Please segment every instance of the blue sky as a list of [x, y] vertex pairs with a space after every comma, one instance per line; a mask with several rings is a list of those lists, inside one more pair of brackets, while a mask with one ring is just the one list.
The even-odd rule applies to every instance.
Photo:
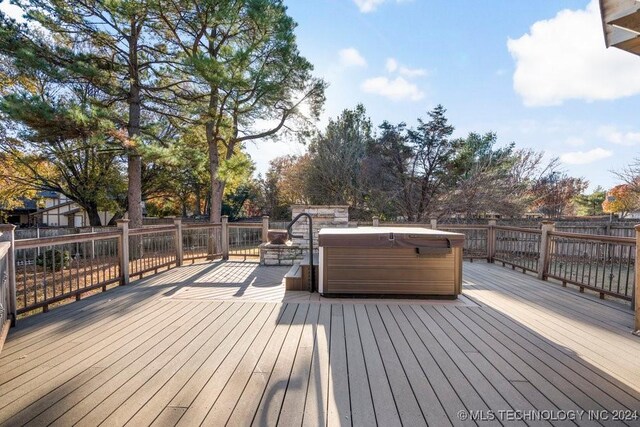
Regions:
[[[597, 184], [608, 188], [618, 183], [612, 170], [620, 170], [638, 156], [640, 144], [640, 121], [637, 117], [640, 105], [640, 57], [614, 49], [605, 49], [597, 0], [473, 1], [460, 0], [454, 3], [436, 0], [285, 0], [290, 14], [298, 23], [297, 34], [300, 51], [315, 65], [315, 74], [328, 81], [327, 100], [320, 126], [346, 109], [363, 102], [376, 127], [384, 120], [413, 124], [437, 104], [445, 105], [450, 123], [456, 127], [455, 136], [464, 136], [471, 131], [479, 132], [496, 131], [501, 145], [514, 141], [517, 147], [530, 147], [545, 152], [548, 157], [559, 157], [568, 173], [588, 179], [592, 190]], [[272, 158], [288, 153], [301, 154], [305, 147], [282, 140], [248, 145], [247, 149], [256, 163], [258, 172], [264, 172]], [[5, 1], [0, 7], [15, 16], [20, 13]]]
[[[297, 33], [300, 50], [315, 66], [316, 74], [329, 82], [323, 122], [360, 102], [364, 104], [375, 125], [385, 120], [415, 124], [417, 117], [426, 117], [426, 112], [439, 103], [447, 107], [449, 120], [456, 128], [455, 136], [463, 136], [470, 132], [496, 131], [500, 143], [516, 142], [517, 147], [530, 147], [546, 152], [549, 157], [559, 157], [568, 173], [588, 179], [592, 189], [597, 185], [611, 187], [619, 180], [609, 171], [622, 169], [637, 156], [640, 143], [640, 123], [637, 112], [640, 106], [640, 58], [613, 48], [605, 49], [597, 1], [582, 0], [490, 1], [459, 1], [454, 3], [434, 0], [286, 0], [290, 14], [298, 23]], [[288, 152], [301, 153], [304, 149], [292, 143], [269, 142], [248, 148], [260, 171], [265, 171], [269, 159]]]

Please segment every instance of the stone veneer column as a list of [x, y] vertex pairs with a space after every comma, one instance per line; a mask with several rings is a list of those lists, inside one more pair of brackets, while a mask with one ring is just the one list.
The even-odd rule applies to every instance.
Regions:
[[[349, 226], [348, 205], [292, 205], [292, 218], [295, 218], [299, 213], [305, 212], [311, 215], [313, 219], [314, 248], [317, 249], [318, 245], [318, 233], [321, 228], [345, 228]], [[294, 244], [298, 244], [305, 249], [308, 247], [308, 223], [306, 218], [301, 218], [293, 227], [293, 233], [305, 237], [293, 239]]]

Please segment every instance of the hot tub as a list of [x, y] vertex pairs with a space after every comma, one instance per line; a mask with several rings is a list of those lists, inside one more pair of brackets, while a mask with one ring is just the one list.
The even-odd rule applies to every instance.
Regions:
[[434, 297], [455, 299], [461, 292], [463, 234], [420, 228], [390, 227], [364, 227], [360, 228], [321, 229], [319, 233], [319, 270], [318, 291], [325, 296], [363, 296]]

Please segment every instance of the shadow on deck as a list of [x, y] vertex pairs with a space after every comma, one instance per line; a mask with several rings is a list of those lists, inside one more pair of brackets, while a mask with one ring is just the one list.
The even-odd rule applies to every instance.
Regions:
[[326, 299], [304, 292], [285, 292], [281, 282], [287, 268], [263, 267], [250, 263], [220, 262], [181, 267], [22, 321], [10, 334], [0, 358], [0, 422], [4, 425], [40, 424], [123, 425], [372, 425], [574, 424], [640, 425], [640, 377], [640, 338], [631, 335], [632, 311], [613, 302], [600, 300], [487, 263], [464, 263], [464, 297], [457, 301], [375, 300]]

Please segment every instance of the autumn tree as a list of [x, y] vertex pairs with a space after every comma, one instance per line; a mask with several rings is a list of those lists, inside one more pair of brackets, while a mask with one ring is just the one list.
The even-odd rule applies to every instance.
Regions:
[[0, 151], [7, 160], [7, 165], [13, 165], [5, 178], [14, 184], [32, 190], [52, 190], [63, 194], [86, 210], [91, 226], [102, 226], [98, 212], [103, 209], [118, 212], [117, 195], [125, 189], [116, 154], [108, 149], [117, 137], [108, 120], [104, 120], [100, 112], [91, 108], [85, 86], [68, 87], [65, 97], [32, 95], [21, 93], [5, 97], [0, 103], [0, 112], [8, 122], [13, 123], [16, 129], [0, 138]]
[[621, 184], [614, 187], [607, 192], [605, 200], [602, 203], [602, 208], [605, 213], [611, 213], [618, 214], [620, 218], [623, 218], [632, 211], [637, 210], [640, 205], [640, 200], [638, 194], [633, 189], [633, 187], [627, 184]]
[[546, 216], [552, 218], [557, 218], [571, 213], [572, 201], [587, 188], [588, 182], [581, 178], [570, 177], [565, 173], [558, 171], [554, 171], [537, 180], [532, 186], [531, 191], [533, 197], [532, 206]]
[[306, 154], [302, 156], [297, 156], [289, 155], [278, 157], [270, 161], [269, 168], [263, 177], [260, 177], [258, 181], [259, 189], [259, 197], [262, 197], [259, 203], [262, 207], [263, 213], [270, 215], [274, 219], [290, 219], [290, 206], [294, 204], [304, 204], [309, 203], [309, 195], [312, 191], [307, 187], [312, 184], [308, 178], [307, 172], [310, 167], [310, 156]]

